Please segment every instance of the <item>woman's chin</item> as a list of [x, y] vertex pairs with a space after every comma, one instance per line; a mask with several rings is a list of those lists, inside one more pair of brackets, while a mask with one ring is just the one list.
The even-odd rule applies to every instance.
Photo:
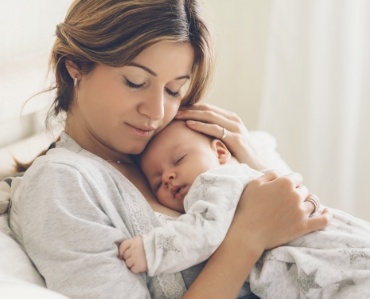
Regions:
[[142, 153], [146, 147], [147, 143], [139, 145], [136, 146], [133, 146], [130, 150], [130, 154], [137, 155]]

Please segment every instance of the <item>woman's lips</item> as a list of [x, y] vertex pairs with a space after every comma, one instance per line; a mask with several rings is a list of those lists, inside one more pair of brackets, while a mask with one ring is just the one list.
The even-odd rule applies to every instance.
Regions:
[[142, 138], [151, 138], [153, 135], [156, 129], [156, 128], [144, 126], [135, 125], [127, 124], [126, 122], [126, 124], [131, 130], [135, 136]]

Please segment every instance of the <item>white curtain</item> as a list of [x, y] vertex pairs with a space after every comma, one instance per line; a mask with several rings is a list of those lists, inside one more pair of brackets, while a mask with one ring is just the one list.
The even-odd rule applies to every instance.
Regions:
[[277, 137], [280, 152], [293, 169], [303, 174], [306, 184], [311, 191], [318, 194], [322, 202], [331, 207], [338, 208], [354, 215], [370, 221], [370, 0], [273, 0], [267, 57], [266, 77], [259, 121], [259, 128], [270, 132]]

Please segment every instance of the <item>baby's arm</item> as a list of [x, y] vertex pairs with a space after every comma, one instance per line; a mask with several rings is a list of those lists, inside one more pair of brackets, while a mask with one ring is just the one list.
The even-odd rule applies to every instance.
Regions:
[[137, 236], [133, 238], [125, 240], [122, 242], [119, 248], [119, 257], [125, 261], [127, 267], [134, 273], [146, 272], [148, 270], [146, 257], [144, 249], [143, 240], [141, 236]]
[[189, 191], [184, 202], [186, 213], [182, 215], [173, 221], [168, 221], [166, 225], [162, 227], [157, 227], [142, 236], [146, 258], [149, 276], [153, 276], [161, 273], [172, 273], [184, 270], [207, 259], [217, 248], [224, 238], [231, 222], [240, 196], [250, 178], [261, 174], [244, 165], [234, 164], [235, 165], [224, 166], [205, 173], [198, 177]]

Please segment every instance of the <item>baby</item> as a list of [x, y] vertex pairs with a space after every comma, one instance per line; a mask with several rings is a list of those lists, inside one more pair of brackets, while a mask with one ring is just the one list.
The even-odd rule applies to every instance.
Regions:
[[[162, 204], [183, 214], [177, 218], [160, 217], [161, 225], [147, 234], [123, 241], [120, 247], [120, 255], [124, 260], [133, 273], [146, 272], [151, 276], [163, 273], [177, 272], [206, 260], [216, 249], [225, 237], [241, 194], [250, 180], [263, 174], [235, 160], [222, 141], [190, 130], [183, 121], [174, 121], [151, 141], [141, 158], [142, 168], [154, 193]], [[276, 295], [276, 290], [284, 289], [283, 298], [296, 298], [302, 295], [315, 298], [341, 298], [370, 296], [370, 224], [362, 220], [337, 210], [333, 210], [333, 220], [327, 229], [309, 234], [285, 245], [265, 252], [250, 274], [249, 281], [253, 292], [263, 298]]]

